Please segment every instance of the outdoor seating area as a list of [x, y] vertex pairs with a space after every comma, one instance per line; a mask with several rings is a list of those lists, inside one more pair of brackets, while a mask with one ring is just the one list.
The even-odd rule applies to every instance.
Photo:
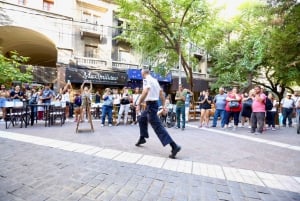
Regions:
[[[5, 109], [6, 109], [4, 121], [5, 121], [5, 128], [7, 129], [11, 127], [16, 127], [25, 128], [30, 125], [33, 126], [41, 122], [44, 123], [45, 127], [54, 126], [57, 122], [61, 127], [65, 122], [65, 105], [58, 102], [55, 102], [51, 104], [27, 104], [21, 101], [7, 101], [5, 105]], [[42, 112], [39, 117], [38, 112]], [[37, 111], [41, 109], [43, 111]]]

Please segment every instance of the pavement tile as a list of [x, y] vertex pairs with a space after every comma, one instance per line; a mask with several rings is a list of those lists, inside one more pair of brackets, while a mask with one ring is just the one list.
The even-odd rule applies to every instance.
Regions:
[[[229, 200], [256, 200], [292, 201], [299, 200], [299, 177], [293, 177], [243, 169], [183, 160], [172, 160], [158, 156], [143, 155], [143, 151], [150, 151], [151, 146], [140, 149], [138, 154], [132, 153], [130, 148], [126, 151], [116, 150], [112, 147], [106, 146], [80, 144], [72, 139], [72, 143], [32, 136], [13, 134], [7, 138], [15, 140], [0, 138], [0, 194], [0, 201], [3, 195], [10, 200], [60, 200], [144, 200], [202, 200], [206, 201]], [[261, 139], [260, 143], [266, 144], [270, 141]], [[271, 143], [275, 148], [283, 144]], [[36, 138], [39, 145], [34, 145]], [[148, 144], [154, 143], [150, 139]], [[170, 150], [163, 150], [166, 154]], [[0, 135], [5, 136], [1, 130]], [[4, 186], [5, 191], [1, 191]]]

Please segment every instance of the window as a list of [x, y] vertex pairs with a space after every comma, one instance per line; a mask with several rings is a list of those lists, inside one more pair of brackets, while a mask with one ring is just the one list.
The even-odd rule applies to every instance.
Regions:
[[85, 45], [85, 49], [84, 56], [86, 57], [90, 57], [95, 58], [97, 54], [97, 47], [95, 46], [89, 45]]
[[126, 62], [130, 62], [131, 58], [130, 60], [131, 56], [130, 53], [128, 51], [120, 50], [119, 53], [119, 61]]
[[53, 1], [49, 0], [43, 0], [43, 10], [50, 11], [52, 10], [54, 5], [54, 1], [52, 0]]

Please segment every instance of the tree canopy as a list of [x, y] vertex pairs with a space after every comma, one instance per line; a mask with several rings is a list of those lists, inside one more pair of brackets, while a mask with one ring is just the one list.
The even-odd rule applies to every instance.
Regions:
[[[164, 70], [178, 65], [179, 55], [184, 71], [193, 87], [193, 68], [198, 61], [189, 59], [189, 44], [195, 44], [199, 47], [204, 47], [212, 59], [212, 75], [217, 78], [212, 87], [238, 85], [246, 90], [254, 84], [261, 84], [281, 97], [286, 90], [299, 83], [300, 71], [300, 34], [300, 4], [295, 0], [269, 0], [268, 2], [256, 1], [245, 2], [240, 8], [240, 14], [229, 20], [217, 17], [218, 12], [203, 0], [117, 0], [120, 6], [119, 17], [126, 20], [130, 26], [120, 38], [130, 43], [135, 50], [143, 56], [143, 64], [146, 60], [150, 64]], [[278, 91], [279, 86], [282, 90]]]
[[[278, 95], [281, 99], [286, 88], [290, 89], [290, 87], [299, 84], [300, 71], [300, 67], [299, 63], [300, 59], [300, 28], [299, 24], [300, 18], [300, 5], [293, 1], [273, 1], [269, 4], [255, 3], [245, 3], [241, 9], [241, 14], [221, 28], [223, 35], [223, 40], [219, 40], [219, 43], [210, 49], [214, 59], [213, 74], [219, 76], [215, 86], [225, 85], [230, 85], [236, 82], [242, 87], [246, 88], [250, 87], [252, 83], [261, 85]], [[279, 86], [282, 90], [278, 91]]]
[[193, 67], [195, 60], [189, 58], [188, 44], [192, 43], [198, 40], [200, 34], [210, 22], [213, 15], [212, 15], [208, 6], [204, 0], [130, 0], [117, 0], [119, 7], [119, 17], [126, 20], [126, 21], [130, 26], [121, 37], [122, 39], [127, 41], [133, 46], [135, 50], [143, 56], [143, 63], [147, 62], [150, 65], [163, 68], [157, 68], [167, 71], [170, 67], [178, 66], [179, 56], [180, 55], [181, 64], [190, 82], [191, 88], [193, 85]]
[[29, 70], [32, 68], [27, 68], [26, 72], [21, 72], [20, 67], [20, 66], [28, 61], [28, 59], [30, 58], [21, 56], [16, 52], [11, 52], [9, 58], [4, 56], [3, 54], [0, 54], [0, 73], [1, 71], [0, 78], [0, 83], [5, 84], [10, 84], [14, 81], [29, 82], [32, 80], [32, 72]]

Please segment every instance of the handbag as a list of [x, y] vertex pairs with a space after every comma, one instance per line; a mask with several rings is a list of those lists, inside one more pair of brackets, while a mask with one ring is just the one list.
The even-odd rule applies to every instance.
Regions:
[[229, 104], [229, 108], [238, 108], [239, 107], [239, 103], [236, 101], [230, 101]]

